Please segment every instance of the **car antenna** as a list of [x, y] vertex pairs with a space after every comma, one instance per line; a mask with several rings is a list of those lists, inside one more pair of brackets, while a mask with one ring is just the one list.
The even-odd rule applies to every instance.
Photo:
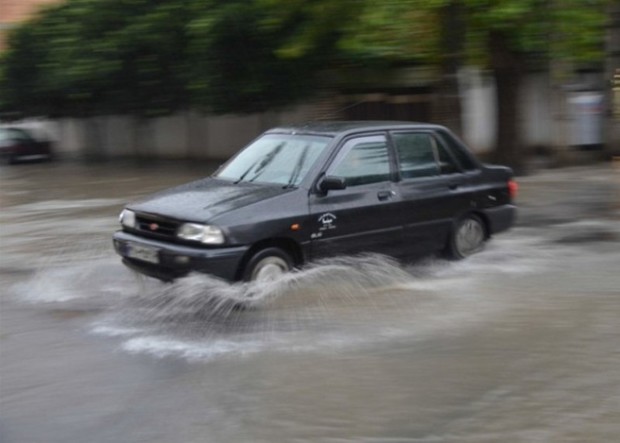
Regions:
[[319, 121], [331, 119], [341, 112], [356, 106], [365, 102], [364, 100], [361, 100], [354, 103], [335, 110], [326, 113], [322, 115], [313, 121]]

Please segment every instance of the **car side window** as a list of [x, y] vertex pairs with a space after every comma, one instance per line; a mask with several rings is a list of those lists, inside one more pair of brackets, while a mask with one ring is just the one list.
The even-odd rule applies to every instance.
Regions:
[[346, 186], [356, 186], [380, 182], [389, 180], [390, 176], [390, 164], [386, 137], [381, 135], [355, 138], [347, 141], [344, 145], [329, 171], [327, 174], [345, 178]]
[[459, 143], [455, 141], [453, 137], [443, 131], [442, 130], [439, 134], [442, 140], [450, 151], [456, 158], [462, 168], [467, 171], [477, 170], [478, 168], [477, 164], [472, 160], [469, 154], [465, 152], [465, 148], [462, 147]]
[[432, 134], [423, 132], [417, 133], [397, 133], [393, 134], [393, 138], [398, 154], [400, 173], [402, 178], [406, 179], [435, 176], [460, 172], [459, 166], [446, 147], [437, 141]]
[[392, 135], [396, 146], [398, 156], [401, 176], [406, 179], [439, 175], [439, 169], [435, 155], [435, 142], [431, 135], [427, 133], [397, 133]]
[[460, 170], [454, 159], [443, 145], [439, 143], [436, 144], [437, 153], [437, 157], [439, 164], [440, 174], [451, 174], [460, 172]]

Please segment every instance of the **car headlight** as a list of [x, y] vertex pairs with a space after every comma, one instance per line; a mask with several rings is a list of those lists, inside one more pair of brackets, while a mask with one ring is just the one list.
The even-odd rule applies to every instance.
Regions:
[[177, 235], [178, 237], [186, 240], [197, 241], [206, 244], [220, 245], [224, 243], [224, 235], [221, 229], [215, 226], [192, 223], [185, 223], [178, 228]]
[[124, 227], [131, 228], [135, 228], [136, 226], [136, 216], [134, 212], [126, 209], [125, 209], [120, 213], [119, 217], [119, 221]]

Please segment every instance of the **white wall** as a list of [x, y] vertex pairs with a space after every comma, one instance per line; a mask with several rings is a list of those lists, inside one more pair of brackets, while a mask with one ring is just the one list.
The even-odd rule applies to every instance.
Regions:
[[[262, 114], [240, 115], [206, 116], [192, 112], [181, 113], [171, 116], [148, 120], [140, 126], [134, 118], [126, 116], [104, 116], [96, 119], [100, 129], [99, 152], [104, 157], [114, 157], [139, 156], [178, 159], [186, 158], [225, 159], [232, 155], [264, 131], [275, 126], [299, 123], [313, 119], [314, 105], [307, 105], [280, 112], [270, 112]], [[85, 119], [61, 119], [57, 120], [29, 119], [18, 123], [8, 124], [2, 126], [16, 126], [30, 129], [41, 138], [53, 140], [57, 153], [73, 156], [81, 156], [92, 142], [87, 135], [91, 129]]]
[[[483, 152], [493, 149], [496, 135], [495, 119], [497, 106], [495, 94], [495, 86], [491, 76], [478, 69], [469, 68], [462, 71], [461, 86], [463, 117], [464, 139], [474, 151]], [[553, 146], [555, 142], [554, 137], [554, 121], [551, 106], [551, 85], [547, 74], [530, 74], [525, 78], [521, 87], [520, 119], [523, 141], [527, 146]]]
[[474, 68], [463, 69], [460, 75], [460, 84], [462, 103], [463, 137], [468, 146], [476, 152], [483, 152], [491, 150], [495, 139], [495, 114], [496, 110], [495, 95], [495, 88], [491, 77], [479, 70]]

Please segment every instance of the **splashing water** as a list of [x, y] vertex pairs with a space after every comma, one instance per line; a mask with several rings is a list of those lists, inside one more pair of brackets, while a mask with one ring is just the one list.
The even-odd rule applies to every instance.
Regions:
[[252, 313], [254, 318], [267, 316], [269, 312], [287, 311], [289, 315], [296, 309], [306, 310], [334, 308], [339, 305], [359, 303], [381, 291], [399, 284], [404, 285], [411, 280], [411, 275], [391, 259], [377, 255], [365, 255], [356, 257], [339, 257], [318, 262], [300, 271], [289, 273], [275, 280], [265, 282], [231, 283], [202, 274], [193, 274], [169, 284], [161, 284], [145, 279], [139, 279], [139, 290], [123, 302], [134, 309], [120, 309], [132, 316], [131, 322], [163, 323], [172, 324], [195, 320], [217, 324], [233, 324], [238, 326], [242, 318], [248, 318], [247, 313]]
[[16, 294], [27, 302], [96, 306], [98, 311], [90, 329], [92, 333], [123, 340], [121, 347], [130, 353], [143, 352], [159, 356], [179, 356], [190, 359], [203, 359], [229, 355], [239, 356], [266, 350], [297, 351], [363, 346], [380, 341], [414, 336], [430, 331], [446, 331], [454, 328], [467, 317], [469, 322], [480, 316], [480, 310], [471, 308], [472, 302], [478, 295], [477, 283], [481, 276], [494, 279], [496, 275], [528, 274], [552, 261], [561, 248], [558, 244], [541, 252], [539, 237], [521, 234], [516, 237], [507, 236], [490, 244], [484, 252], [459, 262], [431, 258], [410, 266], [404, 266], [385, 256], [369, 254], [352, 257], [336, 257], [317, 262], [268, 282], [231, 283], [202, 274], [194, 274], [171, 283], [164, 283], [129, 272], [111, 256], [101, 257], [101, 251], [81, 252], [81, 261], [74, 256], [65, 266], [45, 267], [17, 287]]

